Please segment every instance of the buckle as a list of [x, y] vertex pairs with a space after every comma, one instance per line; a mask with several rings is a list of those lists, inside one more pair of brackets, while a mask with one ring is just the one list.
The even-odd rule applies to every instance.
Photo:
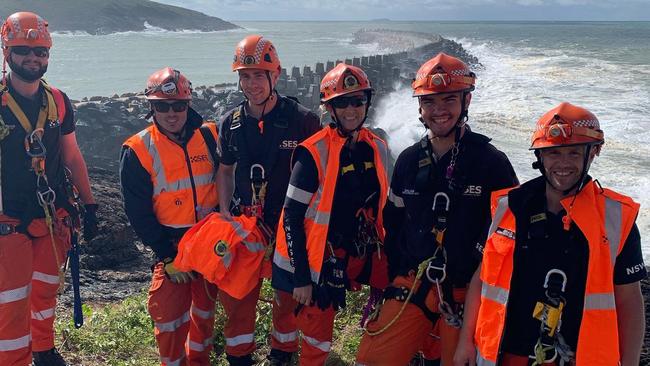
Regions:
[[16, 226], [12, 224], [4, 223], [0, 223], [0, 235], [3, 236], [4, 236], [16, 233]]

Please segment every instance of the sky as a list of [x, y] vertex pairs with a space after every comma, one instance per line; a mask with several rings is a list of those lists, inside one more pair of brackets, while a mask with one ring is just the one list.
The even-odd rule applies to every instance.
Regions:
[[590, 21], [650, 21], [650, 0], [351, 0], [159, 0], [153, 0], [157, 2], [185, 7], [227, 20], [237, 21], [254, 20], [364, 20], [378, 19], [443, 21], [458, 20], [500, 20], [519, 21], [546, 20], [565, 21], [569, 20]]

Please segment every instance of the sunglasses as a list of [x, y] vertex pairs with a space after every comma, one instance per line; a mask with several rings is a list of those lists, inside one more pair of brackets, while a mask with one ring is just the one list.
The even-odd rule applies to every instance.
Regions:
[[332, 107], [339, 109], [343, 109], [349, 107], [347, 106], [360, 107], [366, 105], [368, 101], [367, 97], [363, 96], [364, 97], [339, 97], [331, 100], [330, 103]]
[[36, 57], [44, 58], [49, 56], [49, 49], [46, 47], [40, 47], [18, 46], [14, 46], [12, 47], [11, 48], [11, 52], [21, 56], [25, 56], [29, 55], [30, 52], [33, 52]]
[[182, 101], [178, 101], [173, 103], [159, 102], [155, 102], [154, 101], [153, 106], [156, 111], [160, 113], [168, 113], [170, 109], [170, 108], [175, 112], [183, 112], [187, 110], [188, 106], [188, 102]]

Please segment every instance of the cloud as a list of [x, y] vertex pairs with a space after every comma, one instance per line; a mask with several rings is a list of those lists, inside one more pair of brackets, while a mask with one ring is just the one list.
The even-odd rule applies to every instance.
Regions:
[[650, 20], [650, 0], [463, 0], [356, 0], [352, 2], [347, 0], [164, 0], [154, 0], [163, 3], [186, 7], [229, 20], [357, 20], [381, 18], [388, 18], [396, 20]]

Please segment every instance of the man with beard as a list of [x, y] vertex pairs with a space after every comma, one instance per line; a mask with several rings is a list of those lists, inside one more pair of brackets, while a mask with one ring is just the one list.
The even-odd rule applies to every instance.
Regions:
[[[78, 212], [68, 196], [72, 190], [68, 176], [76, 188], [85, 207], [84, 224], [84, 239], [89, 240], [97, 234], [96, 206], [90, 187], [86, 165], [76, 142], [72, 106], [67, 96], [40, 79], [47, 69], [50, 48], [52, 44], [47, 22], [33, 12], [19, 12], [9, 16], [2, 26], [3, 76], [0, 91], [1, 200], [0, 205], [0, 365], [28, 365], [33, 359], [34, 365], [61, 366], [66, 364], [54, 347], [54, 332], [53, 328], [57, 291], [62, 286], [64, 274], [62, 268], [71, 245], [71, 229], [78, 220]], [[7, 63], [12, 73], [6, 74]]]

